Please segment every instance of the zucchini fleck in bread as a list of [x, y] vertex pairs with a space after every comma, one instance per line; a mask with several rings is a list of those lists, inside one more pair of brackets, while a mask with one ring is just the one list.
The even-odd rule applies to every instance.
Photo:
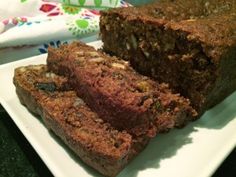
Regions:
[[104, 44], [103, 48], [105, 52], [109, 53], [130, 61], [132, 66], [141, 73], [152, 77], [158, 81], [167, 83], [178, 93], [190, 99], [191, 103], [200, 115], [207, 109], [218, 103], [236, 89], [236, 0], [193, 0], [189, 1], [185, 0], [161, 0], [153, 4], [137, 7], [120, 8], [108, 10], [101, 13], [100, 23], [101, 37]]
[[115, 129], [98, 117], [96, 113], [92, 112], [80, 98], [76, 96], [75, 92], [70, 90], [67, 84], [67, 79], [61, 76], [59, 76], [47, 71], [47, 67], [44, 65], [32, 65], [30, 66], [15, 68], [14, 83], [16, 87], [16, 92], [22, 104], [26, 106], [31, 112], [42, 117], [47, 128], [50, 129], [66, 143], [84, 162], [106, 176], [114, 176], [136, 155], [143, 149], [148, 142], [148, 138], [134, 138], [125, 131], [119, 131]]
[[184, 125], [190, 120], [194, 120], [197, 115], [195, 110], [190, 105], [189, 100], [182, 97], [178, 94], [173, 94], [166, 84], [159, 84], [151, 80], [146, 77], [136, 73], [125, 61], [106, 55], [99, 51], [97, 51], [92, 47], [80, 42], [75, 42], [68, 45], [62, 45], [59, 49], [49, 48], [47, 62], [49, 70], [58, 74], [68, 77], [70, 85], [77, 93], [90, 107], [94, 111], [106, 122], [108, 122], [114, 127], [120, 130], [126, 130], [135, 137], [142, 136], [154, 137], [157, 132], [163, 132], [175, 127], [180, 127]]

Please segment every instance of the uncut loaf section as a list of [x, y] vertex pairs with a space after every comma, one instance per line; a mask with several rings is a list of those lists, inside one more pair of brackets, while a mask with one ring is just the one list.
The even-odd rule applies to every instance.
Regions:
[[138, 7], [133, 7], [112, 9], [101, 13], [100, 23], [101, 37], [104, 44], [103, 48], [105, 52], [109, 53], [130, 61], [131, 65], [142, 74], [150, 76], [160, 82], [169, 83], [171, 88], [185, 97], [189, 98], [194, 108], [201, 114], [207, 109], [218, 103], [236, 89], [236, 0], [226, 0], [193, 0], [189, 1], [183, 0], [161, 0], [152, 4]]
[[197, 115], [196, 111], [190, 106], [189, 100], [182, 97], [178, 94], [173, 94], [166, 84], [159, 84], [153, 81], [148, 78], [137, 73], [129, 66], [127, 62], [120, 60], [115, 57], [111, 57], [99, 51], [97, 51], [92, 47], [80, 42], [75, 42], [68, 45], [62, 45], [59, 49], [49, 48], [47, 63], [49, 70], [60, 75], [63, 75], [67, 77], [69, 81], [69, 85], [76, 91], [78, 96], [84, 100], [92, 110], [96, 112], [103, 120], [119, 130], [125, 130], [133, 136], [136, 137], [154, 137], [157, 132], [163, 132], [175, 127], [180, 127], [186, 124], [188, 121], [196, 119]]
[[135, 138], [133, 137], [125, 131], [120, 131], [112, 127], [110, 124], [106, 123], [83, 102], [83, 100], [76, 96], [76, 93], [68, 87], [67, 78], [60, 76], [48, 71], [46, 65], [31, 65], [15, 69], [14, 79], [14, 83], [16, 87], [16, 92], [22, 104], [26, 106], [29, 111], [37, 115], [41, 116], [47, 128], [53, 131], [58, 136], [87, 164], [92, 167], [105, 176], [116, 176], [125, 166], [126, 164], [142, 150], [148, 142], [149, 138]]

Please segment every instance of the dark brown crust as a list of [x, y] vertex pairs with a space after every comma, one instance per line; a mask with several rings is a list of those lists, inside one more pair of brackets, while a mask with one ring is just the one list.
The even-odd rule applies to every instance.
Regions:
[[49, 48], [47, 63], [50, 70], [59, 74], [66, 75], [69, 79], [71, 86], [76, 90], [78, 95], [96, 112], [107, 122], [111, 123], [115, 127], [121, 130], [123, 129], [135, 136], [147, 136], [151, 137], [155, 136], [156, 132], [163, 132], [175, 127], [180, 127], [184, 125], [190, 120], [196, 119], [196, 112], [190, 105], [189, 101], [178, 94], [173, 94], [166, 84], [159, 84], [147, 78], [136, 73], [128, 64], [128, 63], [113, 57], [108, 56], [94, 49], [94, 48], [79, 42], [74, 42], [74, 43], [60, 47], [60, 49]]
[[104, 50], [109, 53], [130, 61], [133, 67], [141, 73], [145, 75], [151, 76], [160, 82], [164, 82], [169, 83], [171, 87], [184, 96], [189, 98], [194, 107], [201, 114], [207, 109], [218, 103], [236, 89], [236, 73], [234, 69], [236, 65], [235, 55], [236, 57], [236, 7], [235, 0], [205, 0], [201, 1], [195, 0], [191, 1], [179, 0], [163, 0], [147, 6], [139, 7], [120, 8], [102, 12], [100, 22], [101, 37], [104, 44]]
[[22, 104], [23, 104], [33, 113], [42, 117], [47, 128], [50, 129], [66, 143], [85, 163], [97, 170], [102, 174], [106, 176], [114, 176], [121, 171], [128, 162], [143, 149], [148, 142], [148, 139], [143, 138], [135, 139], [130, 135], [124, 131], [120, 131], [116, 130], [99, 118], [96, 113], [92, 112], [81, 99], [77, 97], [75, 91], [65, 91], [69, 88], [64, 86], [67, 85], [67, 79], [48, 72], [45, 65], [37, 65], [33, 66], [22, 67], [15, 69], [14, 82], [16, 88], [16, 92]]

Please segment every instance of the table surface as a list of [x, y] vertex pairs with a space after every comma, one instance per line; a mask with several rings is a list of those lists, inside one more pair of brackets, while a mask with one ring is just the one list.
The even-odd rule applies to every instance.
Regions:
[[[28, 142], [20, 131], [16, 126], [8, 114], [0, 104], [0, 177], [43, 177], [48, 177], [53, 176], [52, 174], [44, 163], [40, 158], [32, 147]], [[212, 177], [236, 177], [236, 147], [218, 169]], [[127, 0], [127, 1], [136, 5], [146, 3], [153, 0]]]

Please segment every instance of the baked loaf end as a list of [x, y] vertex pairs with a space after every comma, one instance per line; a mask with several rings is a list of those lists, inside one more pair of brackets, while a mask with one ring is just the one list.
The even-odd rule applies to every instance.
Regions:
[[166, 84], [159, 84], [153, 81], [148, 78], [137, 73], [130, 67], [128, 63], [115, 57], [111, 57], [95, 50], [94, 48], [80, 42], [75, 42], [71, 44], [62, 46], [58, 49], [49, 48], [47, 64], [50, 70], [60, 75], [68, 76], [70, 85], [76, 90], [78, 95], [105, 121], [120, 130], [126, 130], [135, 137], [144, 136], [153, 137], [158, 132], [163, 132], [175, 127], [180, 127], [186, 124], [188, 121], [196, 119], [197, 113], [190, 105], [189, 100], [182, 97], [178, 94], [173, 94]]
[[236, 62], [236, 7], [235, 0], [205, 0], [201, 1], [195, 0], [190, 1], [182, 0], [162, 0], [150, 5], [139, 7], [120, 8], [108, 10], [101, 13], [100, 23], [101, 37], [104, 44], [104, 51], [130, 61], [132, 66], [141, 73], [152, 77], [160, 82], [169, 83], [171, 88], [185, 97], [189, 98], [195, 109], [201, 114], [207, 109], [218, 103], [236, 89], [236, 74], [235, 70]]
[[87, 107], [83, 100], [76, 96], [76, 93], [69, 88], [65, 77], [55, 75], [54, 73], [48, 71], [46, 65], [31, 65], [33, 66], [20, 67], [15, 70], [14, 79], [14, 83], [16, 87], [16, 92], [22, 104], [26, 106], [28, 110], [37, 115], [41, 116], [47, 128], [51, 130], [58, 136], [87, 164], [106, 176], [114, 176], [120, 172], [129, 161], [143, 149], [148, 142], [148, 138], [134, 138], [125, 131], [119, 131], [113, 128], [110, 124], [106, 123]]

